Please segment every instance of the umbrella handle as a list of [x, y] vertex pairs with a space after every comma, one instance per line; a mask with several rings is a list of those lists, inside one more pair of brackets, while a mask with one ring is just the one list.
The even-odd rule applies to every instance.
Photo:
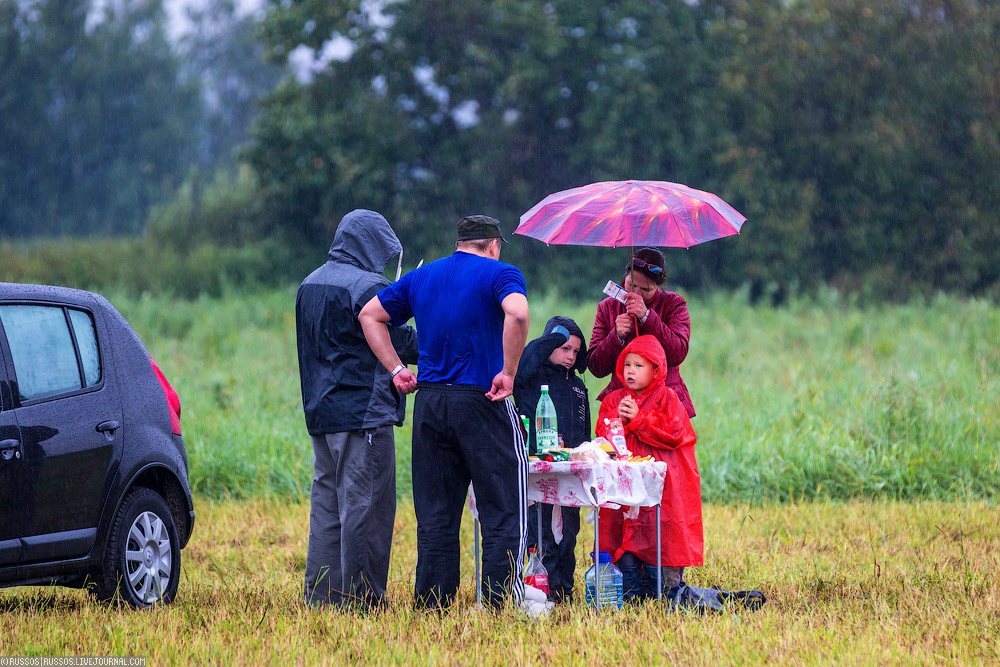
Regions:
[[[635, 289], [634, 284], [634, 264], [630, 259], [629, 266], [629, 271], [630, 283], [633, 290]], [[632, 314], [631, 317], [633, 324], [633, 328], [636, 338], [639, 334], [639, 322], [636, 315]], [[630, 256], [634, 258], [635, 255], [634, 248], [630, 248]]]

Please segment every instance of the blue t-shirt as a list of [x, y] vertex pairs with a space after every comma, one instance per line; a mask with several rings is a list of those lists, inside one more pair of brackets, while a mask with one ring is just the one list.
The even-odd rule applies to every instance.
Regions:
[[449, 384], [474, 385], [489, 390], [494, 377], [503, 367], [502, 337], [504, 318], [501, 302], [512, 293], [526, 294], [525, 278], [517, 267], [499, 261], [456, 250], [451, 256], [439, 259], [409, 273], [396, 282], [376, 293], [382, 305], [392, 319], [393, 326], [400, 326], [413, 317], [418, 331], [419, 359], [419, 381]]

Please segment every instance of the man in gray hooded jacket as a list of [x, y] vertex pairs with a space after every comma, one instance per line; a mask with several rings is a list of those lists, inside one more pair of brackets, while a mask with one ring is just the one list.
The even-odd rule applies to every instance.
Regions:
[[[344, 216], [337, 229], [327, 262], [308, 276], [299, 287], [296, 302], [296, 329], [303, 408], [314, 451], [314, 475], [311, 494], [310, 529], [304, 587], [305, 603], [312, 605], [354, 605], [366, 609], [381, 605], [385, 594], [396, 505], [394, 427], [402, 424], [406, 400], [393, 389], [391, 377], [370, 350], [358, 320], [359, 311], [377, 291], [391, 284], [381, 275], [388, 261], [400, 253], [403, 248], [383, 215], [359, 208]], [[392, 343], [404, 363], [417, 363], [417, 336], [411, 326], [390, 328]]]

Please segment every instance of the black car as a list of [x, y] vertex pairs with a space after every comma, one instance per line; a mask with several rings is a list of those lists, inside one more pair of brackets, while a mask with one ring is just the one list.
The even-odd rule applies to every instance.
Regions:
[[54, 584], [87, 588], [101, 600], [120, 599], [138, 608], [171, 602], [177, 590], [180, 571], [180, 552], [192, 533], [194, 514], [180, 424], [180, 406], [177, 396], [130, 325], [106, 299], [93, 293], [66, 288], [0, 283], [0, 587]]

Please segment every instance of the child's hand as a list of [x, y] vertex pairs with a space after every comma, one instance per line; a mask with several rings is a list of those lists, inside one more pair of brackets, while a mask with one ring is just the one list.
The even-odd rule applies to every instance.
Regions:
[[638, 412], [638, 406], [635, 400], [629, 396], [625, 396], [620, 402], [618, 406], [618, 415], [624, 420], [630, 420], [635, 418]]

